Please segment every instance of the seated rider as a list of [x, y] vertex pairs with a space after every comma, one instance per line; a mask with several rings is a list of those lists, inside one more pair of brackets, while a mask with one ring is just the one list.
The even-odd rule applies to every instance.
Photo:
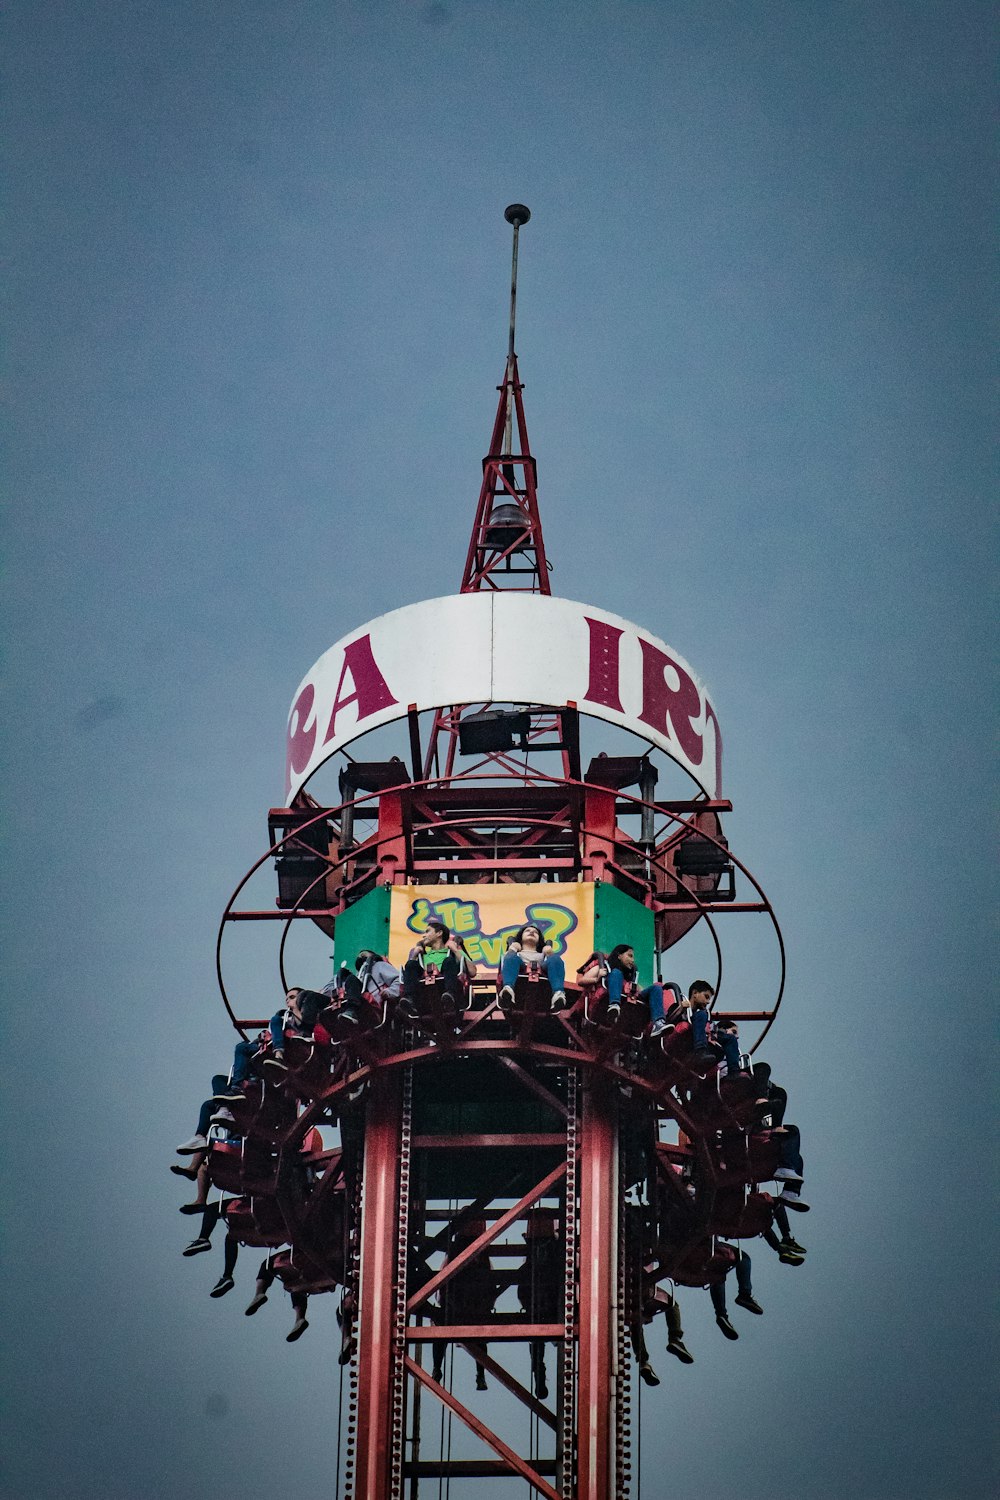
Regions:
[[779, 1165], [774, 1174], [775, 1180], [782, 1182], [782, 1191], [776, 1201], [783, 1206], [792, 1208], [798, 1212], [808, 1212], [810, 1207], [801, 1195], [804, 1181], [804, 1166], [801, 1152], [800, 1133], [798, 1126], [790, 1124], [783, 1127], [781, 1138], [781, 1152]]
[[[268, 1293], [277, 1275], [276, 1254], [272, 1250], [260, 1264], [257, 1275], [254, 1294], [245, 1311], [245, 1316], [253, 1316], [268, 1301]], [[309, 1327], [307, 1316], [308, 1304], [308, 1294], [300, 1290], [291, 1290], [289, 1294], [295, 1317], [292, 1329], [286, 1336], [286, 1342], [296, 1342]], [[223, 1294], [216, 1287], [209, 1295], [216, 1296]]]
[[714, 1039], [724, 1055], [720, 1071], [724, 1077], [735, 1078], [739, 1073], [747, 1071], [742, 1067], [743, 1060], [739, 1042], [738, 1024], [734, 1020], [727, 1018], [718, 1021], [714, 1028]]
[[[735, 1267], [738, 1293], [735, 1299], [737, 1305], [759, 1316], [764, 1311], [753, 1297], [751, 1279], [751, 1263], [749, 1255], [741, 1249], [720, 1244], [718, 1249], [729, 1252], [731, 1258], [726, 1275]], [[740, 1337], [729, 1318], [726, 1299], [725, 1280], [725, 1275], [721, 1280], [713, 1281], [709, 1288], [717, 1324], [727, 1339], [735, 1340]]]
[[319, 992], [292, 986], [286, 993], [286, 1007], [272, 1016], [269, 1025], [271, 1056], [263, 1055], [268, 1033], [262, 1032], [257, 1039], [237, 1043], [234, 1050], [234, 1061], [228, 1086], [215, 1094], [215, 1103], [240, 1102], [244, 1098], [243, 1083], [264, 1065], [283, 1071], [288, 1071], [284, 1061], [285, 1033], [311, 1035], [318, 1016], [328, 1003], [327, 997]]
[[668, 1019], [668, 1024], [675, 1023], [671, 1041], [678, 1049], [691, 1045], [697, 1057], [714, 1061], [721, 1055], [712, 1045], [709, 1040], [711, 1017], [709, 1006], [714, 994], [712, 986], [703, 980], [695, 980], [689, 987], [687, 999], [674, 1006]]
[[[558, 1222], [556, 1213], [535, 1207], [527, 1212], [525, 1234], [525, 1260], [517, 1272], [516, 1289], [522, 1310], [529, 1322], [554, 1324], [563, 1321], [564, 1307], [565, 1252], [558, 1236]], [[535, 1396], [540, 1400], [548, 1399], [544, 1340], [531, 1340], [530, 1357], [532, 1381]]]
[[427, 970], [435, 968], [439, 971], [445, 995], [458, 1004], [458, 990], [460, 985], [476, 977], [477, 967], [467, 955], [462, 939], [453, 934], [445, 923], [436, 917], [430, 917], [424, 932], [418, 938], [402, 971], [403, 1012], [412, 1016], [415, 1012], [415, 1004], [419, 997], [419, 988]]
[[[205, 1160], [208, 1149], [208, 1133], [218, 1107], [216, 1098], [229, 1088], [226, 1075], [215, 1075], [212, 1080], [213, 1094], [201, 1104], [195, 1133], [193, 1137], [177, 1148], [177, 1155], [198, 1155], [198, 1161], [188, 1166], [173, 1165], [170, 1169], [178, 1175], [188, 1177], [193, 1181], [197, 1179], [198, 1169]], [[240, 1046], [251, 1046], [256, 1052], [257, 1043], [247, 1044], [241, 1043]], [[229, 1113], [229, 1122], [234, 1118]], [[242, 1099], [242, 1090], [238, 1095]]]
[[610, 1022], [616, 1022], [620, 1015], [622, 998], [627, 994], [646, 1005], [653, 1023], [650, 1035], [656, 1038], [667, 1030], [668, 1024], [664, 1010], [663, 985], [657, 982], [643, 989], [638, 989], [637, 968], [632, 945], [624, 943], [616, 945], [606, 959], [600, 954], [595, 954], [593, 962], [580, 973], [581, 983], [592, 983], [604, 978], [607, 990], [607, 1017]]
[[324, 988], [323, 994], [329, 998], [342, 998], [342, 1004], [337, 1012], [338, 1016], [351, 1022], [358, 1022], [366, 1003], [380, 1009], [384, 1000], [398, 1000], [401, 984], [399, 971], [383, 956], [370, 949], [362, 949], [356, 956], [353, 973], [345, 964], [332, 982]]
[[505, 1008], [513, 1004], [515, 983], [522, 972], [541, 971], [548, 980], [551, 990], [551, 1010], [558, 1011], [566, 1004], [564, 959], [555, 954], [552, 942], [545, 939], [539, 926], [529, 921], [510, 938], [500, 968], [501, 988], [499, 993], [500, 1005]]
[[[491, 1319], [499, 1290], [498, 1281], [488, 1254], [484, 1252], [464, 1266], [442, 1286], [440, 1296], [442, 1320], [446, 1324], [482, 1324]], [[470, 1219], [456, 1225], [451, 1234], [451, 1247], [444, 1263], [455, 1258], [471, 1243], [485, 1233], [487, 1223], [481, 1219]], [[447, 1346], [447, 1339], [432, 1340], [433, 1359], [432, 1378], [441, 1383], [444, 1377], [444, 1363]], [[487, 1386], [484, 1366], [476, 1359], [476, 1390], [485, 1390]], [[487, 1353], [487, 1345], [477, 1343], [472, 1350]]]

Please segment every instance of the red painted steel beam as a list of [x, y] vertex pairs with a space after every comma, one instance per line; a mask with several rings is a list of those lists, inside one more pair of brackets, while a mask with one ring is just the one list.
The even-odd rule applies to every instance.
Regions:
[[405, 1335], [407, 1342], [427, 1342], [444, 1339], [455, 1342], [479, 1341], [488, 1342], [510, 1342], [540, 1340], [561, 1340], [564, 1335], [564, 1324], [517, 1322], [491, 1322], [477, 1325], [435, 1323], [431, 1325], [407, 1325]]
[[558, 1425], [555, 1414], [537, 1398], [501, 1365], [498, 1361], [491, 1357], [485, 1347], [481, 1344], [460, 1343], [460, 1346], [520, 1402], [531, 1411], [536, 1418], [552, 1430], [558, 1430]]
[[[437, 1382], [413, 1360], [407, 1355], [405, 1362], [410, 1374], [440, 1400], [477, 1436], [496, 1452], [511, 1473], [519, 1475], [533, 1485], [538, 1492], [549, 1500], [562, 1500], [557, 1491], [551, 1487], [530, 1464], [516, 1453], [442, 1385]], [[375, 1500], [374, 1496], [366, 1496], [366, 1500]]]
[[[565, 1175], [567, 1165], [563, 1162], [555, 1167], [512, 1207], [500, 1216], [486, 1231], [437, 1271], [407, 1302], [407, 1310], [412, 1311], [476, 1257], [512, 1223], [519, 1219], [530, 1206], [550, 1191]], [[536, 1335], [542, 1337], [550, 1337], [553, 1335]]]
[[615, 1094], [600, 1078], [592, 1078], [584, 1085], [578, 1178], [580, 1199], [580, 1236], [577, 1448], [577, 1500], [608, 1500], [612, 1495], [612, 1466], [614, 1431], [612, 1419], [612, 1383], [615, 1337], [618, 1154]]
[[[404, 1477], [440, 1477], [473, 1478], [492, 1477], [513, 1478], [509, 1466], [499, 1461], [477, 1460], [452, 1460], [448, 1461], [421, 1460], [406, 1462], [403, 1467]], [[554, 1475], [558, 1470], [558, 1461], [554, 1459], [535, 1459], [531, 1462], [537, 1473]]]
[[413, 1136], [412, 1147], [421, 1149], [492, 1148], [565, 1147], [565, 1132], [558, 1133], [426, 1135]]
[[399, 1076], [380, 1072], [373, 1077], [366, 1121], [361, 1236], [358, 1346], [359, 1350], [356, 1491], [367, 1500], [386, 1500], [389, 1495], [393, 1332], [393, 1313], [398, 1217], [398, 1172], [401, 1099]]

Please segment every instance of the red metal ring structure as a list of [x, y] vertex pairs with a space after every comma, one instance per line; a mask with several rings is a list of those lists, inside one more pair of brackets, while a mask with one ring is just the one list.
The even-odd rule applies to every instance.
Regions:
[[[311, 826], [341, 815], [347, 806], [356, 808], [378, 800], [379, 793], [371, 792], [332, 808], [319, 808], [313, 817], [269, 847], [249, 869], [229, 898], [221, 920], [216, 942], [216, 967], [221, 996], [234, 1027], [245, 1036], [244, 1026], [264, 1024], [257, 1021], [239, 1021], [230, 1001], [222, 970], [222, 944], [227, 924], [243, 920], [284, 919], [285, 926], [279, 951], [279, 981], [283, 990], [288, 987], [283, 962], [283, 949], [293, 921], [303, 918], [314, 921], [319, 917], [335, 919], [336, 911], [306, 908], [305, 899], [330, 873], [334, 874], [361, 852], [375, 852], [394, 835], [368, 839], [336, 860], [320, 855], [327, 868], [319, 873], [291, 908], [266, 912], [235, 913], [234, 904], [253, 875]], [[769, 918], [777, 941], [780, 964], [777, 995], [765, 1014], [766, 1025], [749, 1050], [756, 1051], [777, 1015], [784, 993], [786, 970], [785, 947], [780, 925], [761, 885], [746, 866], [721, 840], [700, 827], [697, 836], [713, 844], [741, 873], [761, 899], [751, 910]], [[684, 890], [712, 933], [718, 961], [713, 1006], [717, 1003], [722, 984], [723, 952], [707, 905], [682, 877], [671, 873], [670, 878]], [[694, 828], [688, 819], [626, 792], [618, 792], [616, 797], [631, 804], [636, 813], [646, 808], [676, 824], [680, 833]], [[406, 784], [400, 789], [410, 791], [450, 784], [462, 779], [454, 776]], [[457, 818], [434, 823], [435, 832], [452, 827], [459, 831], [466, 820]], [[495, 820], [513, 825], [525, 821], [516, 814], [495, 814]], [[646, 862], [667, 874], [662, 861], [647, 853]], [[566, 779], [558, 784], [585, 789], [586, 782]], [[749, 908], [729, 904], [724, 910], [746, 915]], [[580, 823], [579, 833], [592, 832]]]

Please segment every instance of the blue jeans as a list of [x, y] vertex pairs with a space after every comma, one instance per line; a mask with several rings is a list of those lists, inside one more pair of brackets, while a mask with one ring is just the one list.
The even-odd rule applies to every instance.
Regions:
[[780, 1158], [779, 1165], [785, 1168], [790, 1168], [800, 1175], [804, 1177], [804, 1169], [800, 1146], [800, 1133], [797, 1126], [790, 1125], [785, 1127], [788, 1133], [781, 1138]]
[[692, 1011], [691, 1020], [693, 1035], [693, 1045], [695, 1050], [704, 1049], [707, 1045], [707, 1031], [709, 1019], [709, 1013], [706, 1007], [694, 1007]]
[[254, 1041], [242, 1041], [234, 1048], [234, 1061], [230, 1081], [234, 1085], [242, 1084], [250, 1076], [251, 1068], [251, 1062], [259, 1050], [258, 1043]]
[[[638, 992], [636, 998], [647, 1005], [652, 1020], [656, 1021], [664, 1018], [663, 986], [658, 982]], [[607, 977], [608, 1000], [610, 1004], [620, 1004], [624, 990], [625, 976], [622, 970], [613, 967]]]
[[738, 1039], [730, 1033], [722, 1032], [716, 1034], [716, 1042], [721, 1047], [726, 1064], [728, 1077], [735, 1077], [741, 1070], [741, 1052]]
[[547, 955], [541, 958], [527, 958], [520, 952], [510, 949], [504, 954], [501, 965], [501, 976], [503, 985], [513, 987], [522, 970], [531, 967], [540, 967], [548, 980], [553, 992], [563, 990], [565, 983], [565, 963], [561, 957], [554, 955]]
[[[211, 1097], [203, 1102], [200, 1108], [196, 1133], [207, 1137], [211, 1116], [220, 1108]], [[212, 1091], [213, 1095], [224, 1091], [229, 1081], [226, 1075], [214, 1075], [212, 1081]]]

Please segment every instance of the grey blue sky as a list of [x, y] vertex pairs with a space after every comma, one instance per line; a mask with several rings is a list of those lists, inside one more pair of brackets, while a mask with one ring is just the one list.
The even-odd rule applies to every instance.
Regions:
[[502, 207], [524, 200], [519, 353], [555, 592], [622, 612], [677, 646], [710, 687], [725, 733], [730, 837], [778, 907], [790, 954], [788, 999], [767, 1050], [803, 1131], [812, 1213], [800, 1223], [810, 1258], [798, 1271], [755, 1256], [755, 1290], [767, 1313], [725, 1345], [698, 1293], [686, 1299], [690, 1370], [654, 1354], [664, 1384], [643, 1397], [643, 1498], [694, 1500], [978, 1500], [991, 1492], [993, 1231], [989, 1171], [992, 856], [989, 842], [993, 505], [990, 91], [997, 55], [989, 5], [963, 0], [444, 0], [198, 0], [11, 0], [6, 12], [8, 649], [6, 1038], [7, 1424], [3, 1500], [207, 1500], [223, 1493], [329, 1500], [335, 1438], [334, 1310], [318, 1301], [309, 1337], [289, 1348], [280, 1308], [243, 1319], [252, 1251], [233, 1297], [208, 1300], [218, 1258], [181, 1259], [188, 1228], [167, 1166], [232, 1038], [214, 988], [213, 938], [229, 890], [264, 846], [267, 807], [281, 800], [285, 717], [296, 683], [332, 640], [386, 608], [457, 588], [505, 353], [509, 235]]

